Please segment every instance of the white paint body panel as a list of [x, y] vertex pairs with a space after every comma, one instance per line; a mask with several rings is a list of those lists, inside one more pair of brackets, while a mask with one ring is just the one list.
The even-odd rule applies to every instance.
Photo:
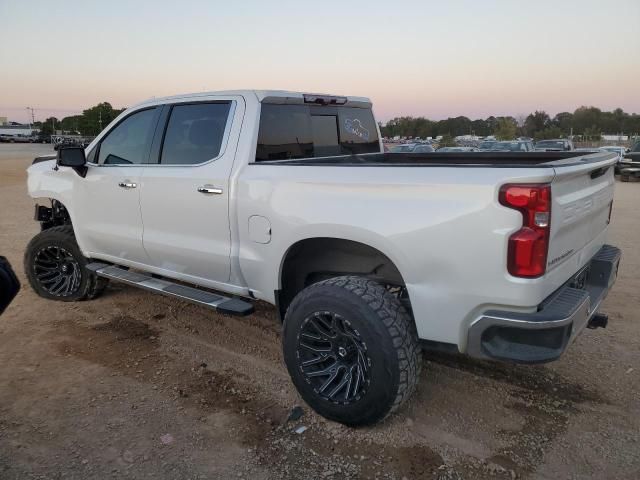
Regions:
[[[231, 239], [229, 220], [229, 180], [235, 157], [235, 153], [241, 130], [244, 111], [244, 101], [242, 97], [225, 95], [206, 98], [210, 100], [231, 100], [232, 104], [228, 133], [223, 141], [218, 157], [199, 165], [149, 165], [144, 167], [140, 196], [142, 217], [144, 223], [143, 244], [152, 265], [165, 271], [176, 272], [204, 281], [228, 282], [230, 277], [230, 261]], [[209, 187], [222, 190], [222, 194], [202, 194], [197, 189], [201, 187]]]
[[[591, 184], [587, 173], [601, 163], [574, 167], [546, 168], [306, 166], [254, 164], [261, 99], [266, 97], [301, 98], [301, 93], [236, 91], [152, 100], [131, 108], [129, 112], [147, 105], [214, 98], [231, 98], [238, 101], [226, 148], [221, 158], [203, 167], [141, 166], [118, 173], [129, 178], [140, 168], [140, 208], [119, 217], [132, 200], [110, 192], [109, 185], [98, 188], [101, 198], [88, 199], [89, 184], [100, 181], [91, 171], [85, 180], [68, 169], [52, 170], [53, 162], [42, 162], [29, 168], [29, 191], [32, 196], [58, 199], [69, 209], [80, 247], [84, 254], [238, 295], [250, 295], [272, 303], [280, 286], [281, 264], [291, 246], [305, 238], [330, 237], [358, 241], [379, 250], [394, 262], [406, 283], [420, 338], [456, 344], [464, 352], [468, 325], [485, 309], [533, 311], [540, 302], [572, 277], [605, 242], [607, 209], [613, 195], [613, 169]], [[507, 238], [521, 226], [521, 214], [498, 204], [499, 186], [514, 183], [551, 183], [553, 203], [550, 260], [572, 247], [575, 251], [552, 265], [546, 275], [537, 279], [513, 278], [506, 271]], [[225, 194], [208, 197], [194, 191], [195, 186], [207, 183], [222, 187]], [[615, 164], [614, 154], [602, 160], [603, 166]], [[144, 239], [142, 252], [136, 246], [140, 229]], [[101, 213], [108, 204], [119, 206], [110, 213]], [[135, 226], [137, 213], [143, 217], [141, 223]], [[368, 99], [347, 97], [363, 103]]]

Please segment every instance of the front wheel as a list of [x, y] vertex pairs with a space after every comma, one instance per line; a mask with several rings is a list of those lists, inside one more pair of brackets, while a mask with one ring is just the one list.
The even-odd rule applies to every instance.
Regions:
[[423, 363], [414, 322], [400, 302], [379, 283], [362, 277], [344, 276], [329, 279], [309, 286], [297, 295], [287, 310], [283, 332], [283, 346], [285, 362], [294, 384], [305, 401], [322, 416], [346, 424], [355, 426], [375, 423], [383, 419], [403, 404], [415, 389]]
[[107, 284], [107, 280], [100, 278], [85, 268], [87, 264], [87, 260], [82, 254], [76, 242], [72, 227], [67, 225], [50, 228], [41, 232], [33, 238], [27, 247], [24, 258], [24, 269], [31, 286], [38, 295], [44, 298], [62, 301], [76, 301], [95, 298], [103, 291]]

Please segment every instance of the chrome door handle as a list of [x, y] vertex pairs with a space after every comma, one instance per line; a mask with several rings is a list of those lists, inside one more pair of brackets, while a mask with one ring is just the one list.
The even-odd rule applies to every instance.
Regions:
[[136, 188], [137, 186], [137, 184], [129, 181], [123, 181], [125, 182], [121, 182], [117, 185], [122, 188], [129, 189]]
[[218, 195], [223, 193], [223, 189], [215, 187], [209, 185], [205, 185], [203, 186], [199, 187], [198, 186], [197, 191], [204, 194], [218, 194]]

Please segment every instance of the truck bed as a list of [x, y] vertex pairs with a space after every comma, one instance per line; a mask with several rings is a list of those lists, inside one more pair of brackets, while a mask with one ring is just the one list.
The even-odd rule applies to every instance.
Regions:
[[570, 152], [524, 152], [520, 153], [506, 152], [464, 152], [400, 153], [381, 153], [346, 155], [340, 156], [299, 159], [264, 161], [258, 162], [254, 165], [307, 165], [320, 166], [324, 165], [339, 166], [436, 166], [517, 168], [534, 166], [551, 168], [560, 166], [581, 165], [588, 163], [599, 162], [615, 155], [611, 153], [604, 153], [586, 154], [582, 152], [568, 151]]

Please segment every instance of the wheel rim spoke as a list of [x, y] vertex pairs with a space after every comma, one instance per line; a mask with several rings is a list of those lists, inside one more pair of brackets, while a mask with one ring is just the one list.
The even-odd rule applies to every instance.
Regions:
[[[346, 373], [338, 384], [329, 394], [329, 398], [334, 398], [336, 394], [340, 392], [349, 382], [350, 377], [349, 373]], [[348, 391], [347, 393], [347, 398], [348, 396]]]
[[329, 377], [321, 386], [319, 390], [321, 393], [325, 391], [328, 386], [335, 380], [339, 373], [339, 369], [334, 369], [333, 368]]
[[320, 347], [311, 345], [306, 343], [301, 342], [300, 341], [299, 346], [314, 352], [317, 353], [321, 353], [330, 352], [332, 348], [328, 347]]
[[324, 361], [329, 357], [325, 354], [323, 354], [311, 359], [301, 362], [301, 363], [302, 368], [310, 366], [315, 365]]
[[359, 333], [353, 328], [348, 320], [335, 313], [322, 311], [311, 314], [304, 321], [298, 334], [297, 349], [298, 366], [305, 379], [319, 396], [330, 402], [341, 404], [348, 404], [359, 400], [365, 393], [369, 382], [368, 378], [371, 360], [368, 355], [366, 346]]

